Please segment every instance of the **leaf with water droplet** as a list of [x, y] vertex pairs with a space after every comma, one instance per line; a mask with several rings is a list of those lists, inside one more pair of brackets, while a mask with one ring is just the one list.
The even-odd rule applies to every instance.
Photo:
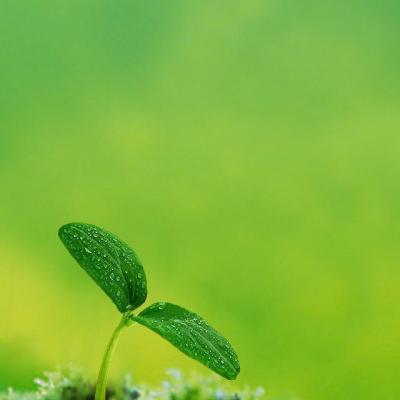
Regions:
[[228, 379], [235, 379], [240, 370], [239, 360], [235, 351], [228, 341], [214, 329], [203, 319], [197, 315], [179, 306], [169, 303], [160, 302], [154, 304], [142, 311], [139, 315], [130, 317], [131, 319], [147, 327], [162, 336], [185, 354], [198, 361], [222, 376]]
[[83, 223], [72, 223], [62, 226], [59, 230], [59, 236], [62, 241], [70, 253], [80, 265], [104, 291], [111, 299], [122, 313], [136, 308], [143, 304], [147, 296], [147, 287], [145, 274], [141, 263], [135, 252], [125, 243], [113, 234], [94, 225]]

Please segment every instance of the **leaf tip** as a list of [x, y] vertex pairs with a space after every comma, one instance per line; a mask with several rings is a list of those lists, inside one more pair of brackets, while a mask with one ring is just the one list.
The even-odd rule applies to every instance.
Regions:
[[58, 235], [61, 240], [64, 241], [65, 237], [66, 237], [70, 230], [75, 224], [76, 223], [69, 223], [62, 225], [58, 230]]
[[228, 374], [230, 375], [225, 377], [229, 380], [235, 380], [240, 372], [240, 368], [239, 361], [234, 367], [234, 369], [231, 374]]

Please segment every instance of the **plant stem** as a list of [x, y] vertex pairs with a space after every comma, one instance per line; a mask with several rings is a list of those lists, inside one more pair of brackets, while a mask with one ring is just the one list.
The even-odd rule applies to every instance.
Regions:
[[114, 331], [108, 344], [104, 354], [98, 376], [98, 379], [96, 387], [95, 400], [105, 400], [107, 383], [108, 372], [109, 368], [110, 360], [117, 344], [122, 329], [129, 323], [125, 315], [123, 315], [122, 319]]

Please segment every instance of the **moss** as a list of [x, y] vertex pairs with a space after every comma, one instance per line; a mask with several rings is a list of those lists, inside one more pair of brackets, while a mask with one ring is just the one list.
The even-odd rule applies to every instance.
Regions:
[[[128, 375], [119, 383], [108, 387], [106, 400], [259, 400], [265, 392], [261, 387], [254, 390], [248, 388], [238, 391], [234, 391], [217, 377], [203, 377], [198, 375], [184, 376], [179, 370], [169, 369], [165, 380], [157, 387], [151, 387], [147, 385], [138, 385], [132, 381], [132, 377]], [[78, 369], [67, 368], [52, 372], [45, 372], [43, 378], [34, 379], [38, 389], [34, 392], [21, 392], [10, 389], [4, 393], [0, 393], [0, 400], [93, 400], [95, 391], [94, 384], [86, 380]]]

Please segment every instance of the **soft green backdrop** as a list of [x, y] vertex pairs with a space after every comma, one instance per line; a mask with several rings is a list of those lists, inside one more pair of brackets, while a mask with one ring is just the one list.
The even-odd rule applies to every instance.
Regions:
[[[400, 399], [399, 365], [400, 361], [400, 77], [400, 3], [396, 1], [348, 1], [249, 0], [243, 1], [105, 0], [1, 0], [0, 9], [0, 386], [32, 387], [32, 378], [43, 370], [71, 362], [83, 366], [94, 379], [105, 343], [119, 317], [112, 303], [71, 259], [57, 238], [57, 227], [68, 221], [93, 222], [120, 235], [136, 249], [145, 264], [149, 285], [149, 301], [162, 299], [182, 304], [201, 314], [226, 335], [238, 350], [243, 368], [237, 384], [264, 385], [271, 396], [297, 395], [300, 399]], [[130, 369], [138, 381], [157, 382], [169, 366], [207, 371], [175, 350], [168, 343], [139, 327], [132, 327], [123, 337], [112, 366], [113, 379]]]

